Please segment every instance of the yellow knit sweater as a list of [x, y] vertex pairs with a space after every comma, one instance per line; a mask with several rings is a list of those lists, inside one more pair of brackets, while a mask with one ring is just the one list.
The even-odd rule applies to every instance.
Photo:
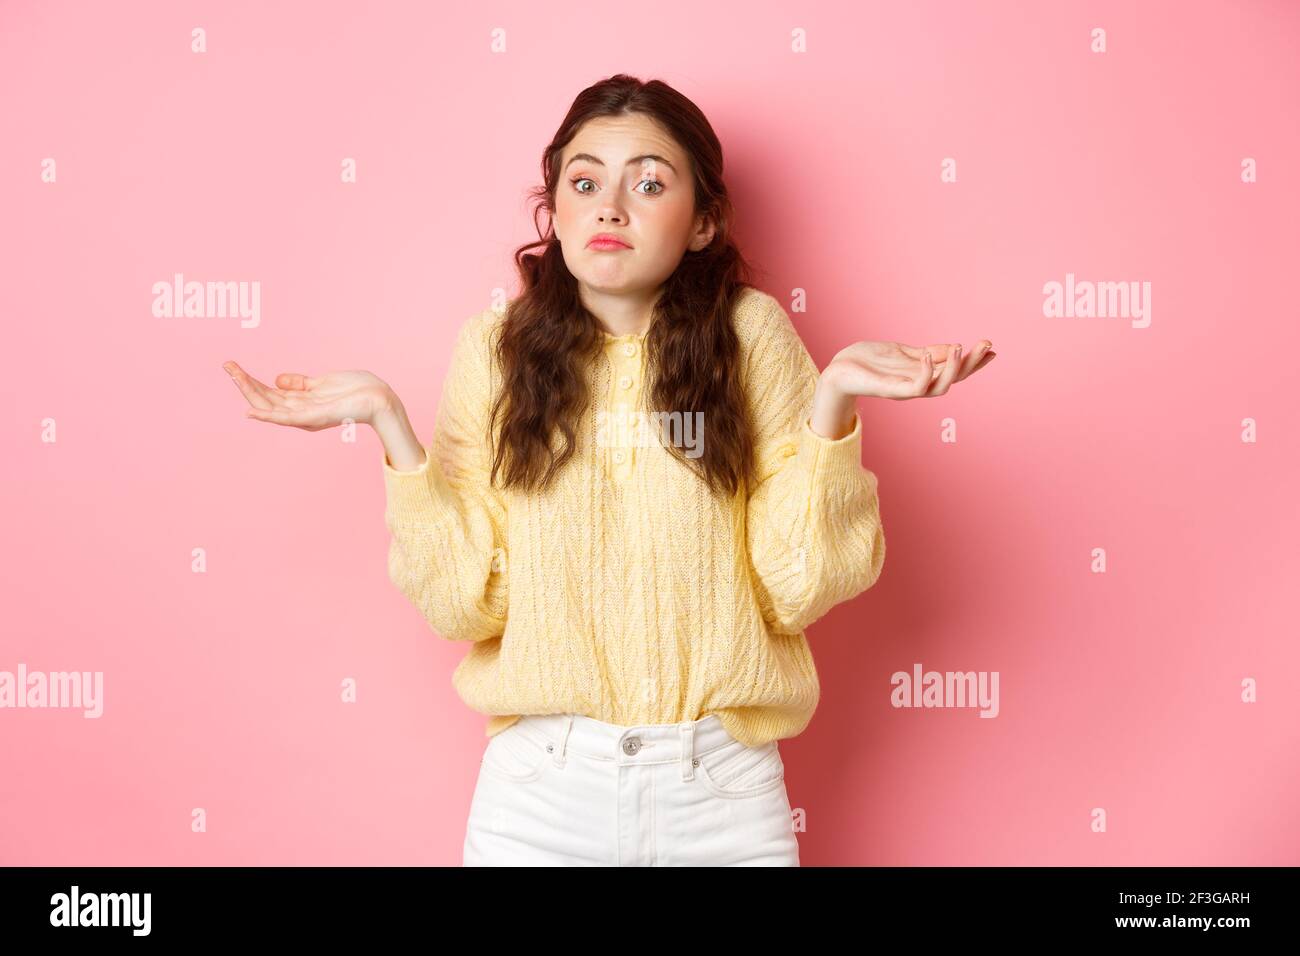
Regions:
[[599, 434], [600, 414], [639, 409], [645, 383], [644, 334], [606, 335], [602, 356], [588, 368], [593, 407], [577, 432], [575, 456], [540, 495], [490, 487], [486, 416], [501, 377], [489, 354], [490, 338], [504, 316], [491, 308], [466, 320], [459, 332], [444, 383], [435, 436], [419, 469], [398, 472], [384, 455], [389, 577], [442, 638], [470, 643], [454, 673], [453, 684], [466, 705], [489, 716], [485, 733], [491, 737], [525, 714], [574, 713], [621, 725], [678, 722], [715, 714], [734, 737], [751, 746], [797, 735], [807, 726], [819, 700], [820, 685], [804, 630], [829, 609], [871, 587], [881, 572], [885, 551], [875, 475], [861, 465], [861, 419], [855, 413], [852, 433], [833, 441], [814, 433], [808, 423], [819, 370], [777, 299], [747, 287], [733, 311], [759, 464], [753, 494], [711, 495], [698, 477], [662, 447]]

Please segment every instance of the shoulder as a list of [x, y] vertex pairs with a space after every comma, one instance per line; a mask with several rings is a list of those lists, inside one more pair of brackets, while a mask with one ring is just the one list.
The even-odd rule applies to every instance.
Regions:
[[482, 348], [495, 343], [495, 338], [499, 333], [507, 313], [507, 307], [489, 307], [481, 311], [473, 314], [462, 322], [458, 335], [459, 339]]
[[739, 291], [734, 300], [732, 313], [734, 329], [742, 340], [753, 340], [780, 330], [780, 326], [790, 322], [789, 317], [780, 302], [773, 296], [753, 286], [746, 286]]
[[463, 319], [456, 333], [453, 352], [453, 360], [460, 364], [479, 370], [485, 371], [493, 365], [498, 338], [506, 315], [506, 308], [490, 307]]
[[740, 342], [740, 357], [747, 374], [755, 372], [771, 374], [775, 367], [789, 367], [803, 373], [805, 364], [811, 360], [790, 316], [780, 301], [773, 296], [754, 287], [745, 287], [736, 298], [733, 310], [733, 327]]
[[504, 316], [492, 307], [461, 318], [452, 339], [445, 380], [445, 389], [471, 398], [475, 402], [487, 400], [499, 385], [500, 377], [496, 351], [496, 334], [501, 327]]

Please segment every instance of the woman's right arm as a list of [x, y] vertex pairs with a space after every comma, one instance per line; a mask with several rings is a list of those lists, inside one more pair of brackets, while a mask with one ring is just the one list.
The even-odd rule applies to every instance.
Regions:
[[444, 384], [433, 442], [425, 449], [416, 440], [400, 401], [375, 415], [374, 426], [384, 445], [383, 471], [386, 491], [385, 522], [392, 535], [388, 564], [389, 578], [416, 606], [434, 631], [449, 640], [482, 641], [504, 634], [508, 599], [506, 513], [503, 496], [490, 485], [490, 449], [486, 427], [491, 398], [489, 335], [491, 310], [470, 318], [460, 330]]
[[444, 383], [433, 442], [426, 448], [417, 439], [402, 402], [385, 382], [366, 371], [333, 372], [318, 378], [290, 372], [277, 376], [275, 388], [261, 384], [232, 362], [224, 366], [250, 403], [249, 418], [316, 431], [351, 421], [371, 424], [382, 442], [386, 499], [385, 522], [392, 535], [388, 558], [388, 576], [418, 609], [433, 630], [449, 640], [484, 641], [504, 634], [508, 592], [505, 507], [502, 493], [491, 487], [487, 420], [492, 386], [488, 337], [495, 312], [488, 310], [469, 319], [461, 326]]

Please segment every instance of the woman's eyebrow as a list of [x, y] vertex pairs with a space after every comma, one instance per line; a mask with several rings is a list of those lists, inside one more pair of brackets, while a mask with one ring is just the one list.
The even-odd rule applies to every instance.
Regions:
[[[656, 154], [645, 154], [629, 159], [625, 165], [641, 164], [644, 160], [652, 160], [665, 166], [676, 175], [677, 171], [673, 165], [665, 158]], [[605, 165], [600, 159], [589, 153], [577, 153], [566, 163], [565, 168], [580, 160], [584, 160], [603, 167]]]

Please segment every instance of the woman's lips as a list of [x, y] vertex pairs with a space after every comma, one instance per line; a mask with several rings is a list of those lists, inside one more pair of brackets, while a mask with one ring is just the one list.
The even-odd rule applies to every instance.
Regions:
[[630, 250], [629, 246], [615, 240], [601, 239], [594, 240], [588, 244], [588, 248], [599, 251], [611, 251]]

